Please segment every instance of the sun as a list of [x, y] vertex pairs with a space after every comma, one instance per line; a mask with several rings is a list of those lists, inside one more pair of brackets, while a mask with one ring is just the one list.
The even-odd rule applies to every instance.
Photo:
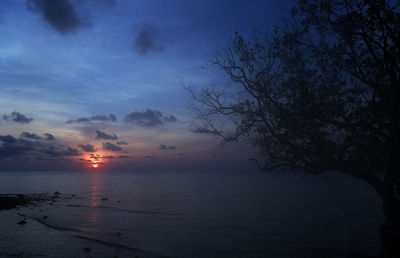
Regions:
[[92, 164], [93, 168], [98, 168], [100, 166], [97, 164]]

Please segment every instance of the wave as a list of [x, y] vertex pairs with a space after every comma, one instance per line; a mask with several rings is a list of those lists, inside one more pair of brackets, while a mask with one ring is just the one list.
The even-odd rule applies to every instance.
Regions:
[[79, 234], [81, 235], [76, 235], [77, 238], [79, 238], [98, 243], [104, 245], [117, 248], [120, 248], [132, 251], [146, 255], [146, 257], [162, 258], [166, 258], [169, 256], [166, 256], [147, 251], [137, 248], [132, 247], [118, 243], [108, 241], [91, 236], [87, 235], [85, 235]]
[[27, 217], [32, 219], [41, 224], [53, 229], [58, 230], [64, 231], [81, 232], [85, 232], [83, 231], [78, 229], [65, 227], [60, 226], [51, 224], [44, 220], [34, 216], [21, 213], [18, 212], [17, 214], [23, 217]]
[[85, 205], [75, 204], [69, 204], [65, 205], [68, 207], [81, 208], [90, 208], [101, 209], [105, 209], [113, 211], [123, 212], [139, 214], [152, 214], [157, 215], [161, 214], [168, 215], [182, 215], [184, 214], [173, 213], [169, 213], [158, 211], [137, 210], [126, 209], [108, 206], [102, 206], [104, 205], [96, 206]]
[[161, 258], [167, 258], [168, 256], [163, 255], [147, 251], [122, 244], [105, 240], [89, 235], [86, 234], [89, 233], [82, 230], [81, 230], [73, 228], [64, 227], [48, 223], [48, 222], [38, 217], [18, 212], [17, 214], [20, 216], [29, 218], [47, 227], [55, 230], [75, 232], [82, 233], [87, 233], [85, 234], [72, 235], [75, 237], [83, 239], [110, 247], [119, 248], [135, 252], [135, 253], [143, 255], [146, 257]]

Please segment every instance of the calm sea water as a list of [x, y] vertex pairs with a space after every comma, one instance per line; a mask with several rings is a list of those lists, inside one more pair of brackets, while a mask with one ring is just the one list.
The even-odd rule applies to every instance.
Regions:
[[[379, 235], [379, 226], [383, 221], [380, 201], [374, 191], [364, 183], [342, 176], [332, 175], [329, 181], [300, 174], [275, 175], [258, 172], [229, 174], [213, 173], [198, 174], [165, 172], [156, 173], [118, 172], [16, 172], [12, 173], [0, 173], [0, 193], [47, 193], [60, 192], [62, 197], [53, 205], [45, 205], [33, 209], [25, 208], [19, 211], [0, 211], [1, 231], [0, 254], [15, 254], [57, 256], [64, 254], [75, 255], [73, 250], [78, 243], [73, 236], [84, 234], [107, 243], [116, 243], [126, 246], [173, 257], [305, 257], [309, 254], [328, 253], [335, 254], [353, 252], [365, 254], [377, 254], [380, 248]], [[47, 223], [59, 228], [53, 228], [30, 220], [26, 227], [15, 226], [17, 212], [37, 218], [48, 215]], [[102, 254], [106, 257], [112, 253], [105, 249]]]

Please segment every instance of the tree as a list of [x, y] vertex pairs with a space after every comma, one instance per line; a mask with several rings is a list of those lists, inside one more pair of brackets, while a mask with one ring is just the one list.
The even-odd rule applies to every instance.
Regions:
[[[259, 149], [265, 159], [264, 171], [280, 168], [300, 168], [314, 175], [335, 171], [347, 174], [364, 181], [373, 187], [382, 199], [385, 221], [381, 228], [381, 237], [383, 242], [382, 257], [400, 257], [400, 2], [381, 0], [300, 0], [293, 9], [291, 17], [284, 28], [275, 27], [272, 33], [262, 33], [256, 30], [253, 37], [247, 39], [236, 32], [229, 47], [218, 52], [213, 64], [229, 75], [231, 83], [224, 86], [213, 85], [204, 88], [199, 92], [189, 88], [199, 118], [215, 133], [227, 141], [235, 141], [241, 138], [250, 139]], [[230, 134], [220, 126], [221, 116], [228, 118], [232, 121]]]

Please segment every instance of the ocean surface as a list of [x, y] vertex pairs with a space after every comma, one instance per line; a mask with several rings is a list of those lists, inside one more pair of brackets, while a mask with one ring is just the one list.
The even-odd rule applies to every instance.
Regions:
[[[379, 199], [374, 190], [364, 183], [348, 177], [332, 174], [328, 180], [301, 174], [265, 174], [261, 172], [237, 173], [216, 173], [132, 172], [111, 172], [84, 171], [78, 172], [0, 172], [0, 194], [23, 193], [42, 193], [51, 195], [56, 191], [61, 194], [55, 203], [44, 203], [34, 207], [0, 211], [0, 257], [114, 257], [132, 257], [133, 252], [140, 251], [138, 257], [166, 256], [171, 257], [339, 257], [354, 253], [375, 256], [380, 251], [379, 226], [384, 220]], [[22, 226], [15, 223], [24, 217], [28, 223]]]

